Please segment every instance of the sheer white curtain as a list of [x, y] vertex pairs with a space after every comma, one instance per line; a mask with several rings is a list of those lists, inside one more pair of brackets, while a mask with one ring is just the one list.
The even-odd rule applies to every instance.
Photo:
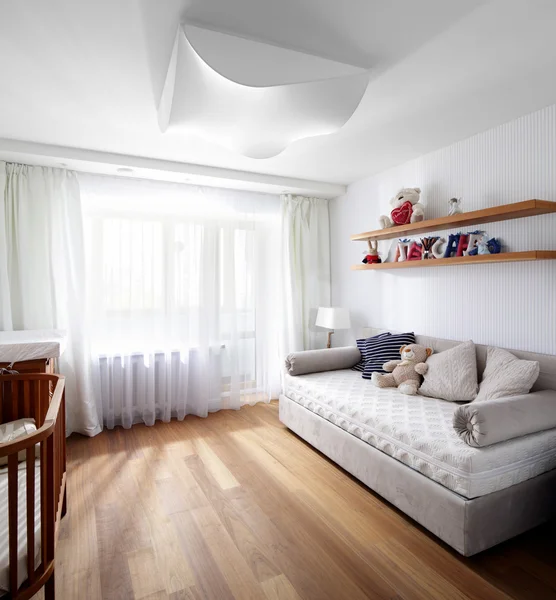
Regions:
[[325, 335], [314, 327], [318, 306], [329, 306], [331, 301], [329, 214], [328, 200], [323, 199], [285, 195], [281, 196], [282, 249], [282, 282], [284, 314], [283, 345], [284, 353], [324, 347]]
[[68, 334], [67, 347], [59, 362], [60, 372], [66, 376], [67, 430], [91, 436], [101, 431], [92, 392], [87, 350], [88, 346], [85, 327], [85, 294], [83, 235], [79, 185], [75, 173], [70, 171], [0, 162], [0, 330], [39, 329], [65, 329]]
[[282, 319], [278, 289], [279, 273], [280, 207], [277, 197], [172, 184], [83, 175], [81, 182], [85, 218], [90, 328], [99, 420], [109, 427], [144, 422], [152, 425], [156, 419], [182, 418], [187, 414], [206, 416], [208, 412], [277, 397], [280, 384], [280, 363], [279, 341]]

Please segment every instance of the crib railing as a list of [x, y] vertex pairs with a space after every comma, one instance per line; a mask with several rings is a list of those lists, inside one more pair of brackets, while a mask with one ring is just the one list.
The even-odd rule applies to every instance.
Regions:
[[[0, 376], [0, 424], [22, 418], [33, 418], [37, 428], [36, 432], [8, 443], [0, 444], [0, 458], [8, 457], [8, 517], [10, 598], [14, 600], [28, 600], [44, 585], [46, 600], [54, 600], [54, 554], [60, 520], [66, 510], [66, 462], [64, 377], [56, 375], [36, 374]], [[18, 547], [19, 497], [18, 474], [20, 451], [25, 453], [25, 487], [27, 578], [18, 588]], [[36, 447], [38, 443], [40, 448], [40, 543], [41, 547], [40, 562], [35, 560], [35, 523]]]

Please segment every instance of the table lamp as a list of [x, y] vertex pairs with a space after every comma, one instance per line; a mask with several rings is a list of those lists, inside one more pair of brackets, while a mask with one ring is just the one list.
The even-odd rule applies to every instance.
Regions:
[[327, 348], [331, 348], [331, 337], [335, 329], [348, 329], [351, 327], [349, 311], [348, 309], [336, 307], [319, 307], [316, 320], [315, 325], [330, 330], [328, 333]]

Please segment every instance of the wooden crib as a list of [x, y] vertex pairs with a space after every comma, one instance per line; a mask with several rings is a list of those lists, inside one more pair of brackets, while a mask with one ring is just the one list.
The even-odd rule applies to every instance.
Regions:
[[34, 418], [37, 431], [6, 443], [0, 443], [0, 458], [7, 457], [7, 467], [0, 468], [0, 521], [3, 529], [7, 521], [7, 542], [0, 540], [0, 576], [4, 573], [9, 585], [8, 595], [6, 588], [0, 590], [0, 597], [15, 600], [25, 600], [31, 598], [41, 587], [45, 585], [45, 599], [50, 600], [55, 598], [54, 577], [54, 554], [60, 521], [66, 510], [66, 457], [64, 377], [57, 375], [35, 374], [0, 375], [0, 424], [24, 418]]

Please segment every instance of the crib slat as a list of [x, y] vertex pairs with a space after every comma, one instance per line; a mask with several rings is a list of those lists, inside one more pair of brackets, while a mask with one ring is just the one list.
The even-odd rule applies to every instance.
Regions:
[[17, 563], [18, 551], [18, 459], [17, 454], [13, 454], [8, 457], [8, 492], [9, 548], [9, 571], [10, 589], [13, 596], [18, 588], [18, 565]]
[[37, 396], [37, 381], [33, 380], [29, 380], [30, 388], [30, 393], [31, 411], [30, 415], [35, 421], [37, 428], [39, 427], [38, 421], [39, 407]]
[[46, 523], [47, 537], [47, 551], [46, 555], [49, 562], [54, 560], [55, 540], [55, 495], [54, 462], [55, 453], [54, 435], [50, 435], [46, 440], [47, 452], [47, 463], [46, 467], [47, 485], [47, 519]]
[[19, 418], [18, 415], [19, 411], [18, 410], [18, 381], [12, 379], [11, 386], [11, 420], [15, 420]]
[[41, 399], [41, 412], [40, 421], [41, 427], [43, 423], [44, 423], [49, 406], [50, 396], [49, 392], [50, 390], [50, 382], [45, 380], [40, 380], [39, 384], [40, 386], [39, 394]]
[[30, 382], [27, 380], [23, 380], [23, 393], [24, 415], [31, 415], [31, 407], [30, 386]]
[[29, 583], [35, 582], [35, 490], [35, 447], [26, 449], [26, 488], [27, 492], [26, 497], [27, 519], [27, 568]]
[[45, 525], [48, 519], [47, 512], [47, 480], [46, 475], [47, 453], [46, 442], [44, 439], [40, 444], [40, 472], [41, 478], [40, 482], [41, 492], [41, 546], [42, 566], [47, 565], [47, 530]]

